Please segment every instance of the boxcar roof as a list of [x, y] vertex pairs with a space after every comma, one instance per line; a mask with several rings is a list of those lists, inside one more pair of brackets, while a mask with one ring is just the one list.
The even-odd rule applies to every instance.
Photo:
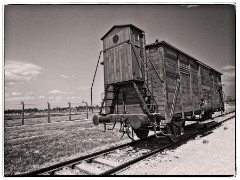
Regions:
[[170, 44], [165, 41], [162, 41], [154, 43], [150, 44], [148, 44], [144, 47], [148, 47], [160, 44], [164, 44], [179, 52], [180, 52], [185, 55], [196, 61], [198, 63], [210, 69], [211, 69], [220, 74], [223, 75], [223, 74], [216, 70], [205, 64], [193, 57], [182, 51]]
[[115, 27], [128, 27], [126, 26], [132, 27], [142, 32], [144, 32], [144, 31], [135, 26], [131, 24], [125, 24], [121, 25], [115, 25], [101, 38], [102, 41]]

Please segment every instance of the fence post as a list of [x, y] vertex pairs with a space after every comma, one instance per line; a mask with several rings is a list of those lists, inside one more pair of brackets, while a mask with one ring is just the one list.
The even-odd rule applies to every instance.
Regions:
[[24, 102], [23, 101], [21, 102], [22, 106], [22, 125], [24, 125]]
[[50, 104], [51, 103], [47, 102], [48, 106], [48, 123], [50, 123]]
[[[88, 103], [83, 100], [82, 103], [86, 103], [86, 107], [87, 117], [88, 120]], [[92, 105], [92, 107], [93, 107], [93, 106]]]
[[69, 121], [71, 121], [71, 104], [72, 103], [68, 102], [69, 106]]
[[86, 101], [86, 106], [87, 116], [87, 120], [88, 118], [88, 105]]

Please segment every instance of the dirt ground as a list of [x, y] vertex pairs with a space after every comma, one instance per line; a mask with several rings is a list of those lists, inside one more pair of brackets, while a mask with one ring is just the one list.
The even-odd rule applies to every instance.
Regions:
[[212, 131], [214, 132], [204, 137], [199, 136], [194, 140], [192, 140], [181, 146], [175, 149], [166, 151], [158, 154], [140, 162], [123, 171], [118, 174], [125, 175], [231, 175], [236, 176], [235, 165], [235, 118], [225, 123], [217, 129]]

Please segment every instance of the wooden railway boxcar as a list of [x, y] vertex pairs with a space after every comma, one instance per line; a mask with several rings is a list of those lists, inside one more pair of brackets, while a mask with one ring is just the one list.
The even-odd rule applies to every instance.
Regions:
[[[203, 111], [208, 114], [210, 114], [218, 110], [224, 110], [223, 100], [222, 96], [221, 77], [221, 73], [206, 65], [166, 42], [162, 41], [151, 44], [145, 46], [147, 53], [147, 60], [148, 78], [147, 76], [149, 86], [152, 91], [153, 96], [156, 100], [158, 105], [162, 104], [164, 108], [159, 109], [161, 114], [166, 114], [166, 106], [171, 107], [174, 101], [174, 96], [176, 96], [175, 108], [174, 109], [173, 116], [181, 117], [188, 116], [192, 116], [199, 114]], [[155, 67], [161, 78], [163, 82], [161, 83], [154, 70]], [[178, 80], [179, 80], [179, 93], [175, 94]], [[154, 66], [152, 66], [150, 62], [152, 62]]]
[[[144, 31], [131, 24], [114, 26], [102, 37], [103, 45], [104, 84], [105, 88], [105, 94], [99, 116], [94, 116], [93, 120], [96, 125], [99, 123], [118, 122], [126, 125], [123, 127], [129, 127], [128, 124], [133, 128], [135, 132], [140, 138], [146, 135], [146, 130], [161, 130], [163, 120], [165, 120], [167, 125], [178, 126], [189, 117], [196, 120], [196, 115], [200, 115], [202, 120], [205, 116], [209, 116], [216, 111], [224, 110], [223, 98], [221, 82], [221, 73], [208, 66], [164, 41], [146, 45]], [[174, 131], [167, 130], [168, 135]], [[177, 125], [178, 120], [183, 120]]]

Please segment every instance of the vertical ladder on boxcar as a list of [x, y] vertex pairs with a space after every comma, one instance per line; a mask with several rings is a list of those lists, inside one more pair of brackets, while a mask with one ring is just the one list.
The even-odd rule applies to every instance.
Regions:
[[[110, 113], [113, 113], [115, 104], [116, 104], [116, 97], [118, 93], [119, 89], [118, 87], [113, 87], [115, 88], [114, 90], [110, 90], [111, 85], [110, 87], [110, 85], [107, 85], [105, 89], [104, 98], [101, 104], [100, 113], [101, 114], [102, 114], [103, 106], [106, 100], [110, 100], [112, 101], [111, 106], [109, 106], [110, 110]], [[95, 71], [91, 87], [91, 104], [92, 110], [93, 112], [92, 97], [92, 90], [94, 83], [98, 67], [101, 55], [103, 51], [100, 51], [97, 63], [95, 70]], [[107, 96], [109, 92], [113, 92], [114, 93], [113, 98], [109, 98], [107, 99]]]
[[[110, 108], [109, 113], [113, 113], [114, 112], [114, 108], [116, 104], [117, 98], [116, 98], [119, 91], [119, 88], [117, 86], [113, 86], [113, 88], [112, 90], [110, 85], [106, 85], [104, 96], [104, 98], [101, 104], [100, 113], [101, 115], [102, 113], [102, 111], [104, 106], [103, 106], [106, 101], [106, 100], [110, 100], [111, 101], [111, 105], [107, 107], [109, 107]], [[110, 93], [113, 93], [113, 97], [112, 98], [108, 97], [109, 92]]]

